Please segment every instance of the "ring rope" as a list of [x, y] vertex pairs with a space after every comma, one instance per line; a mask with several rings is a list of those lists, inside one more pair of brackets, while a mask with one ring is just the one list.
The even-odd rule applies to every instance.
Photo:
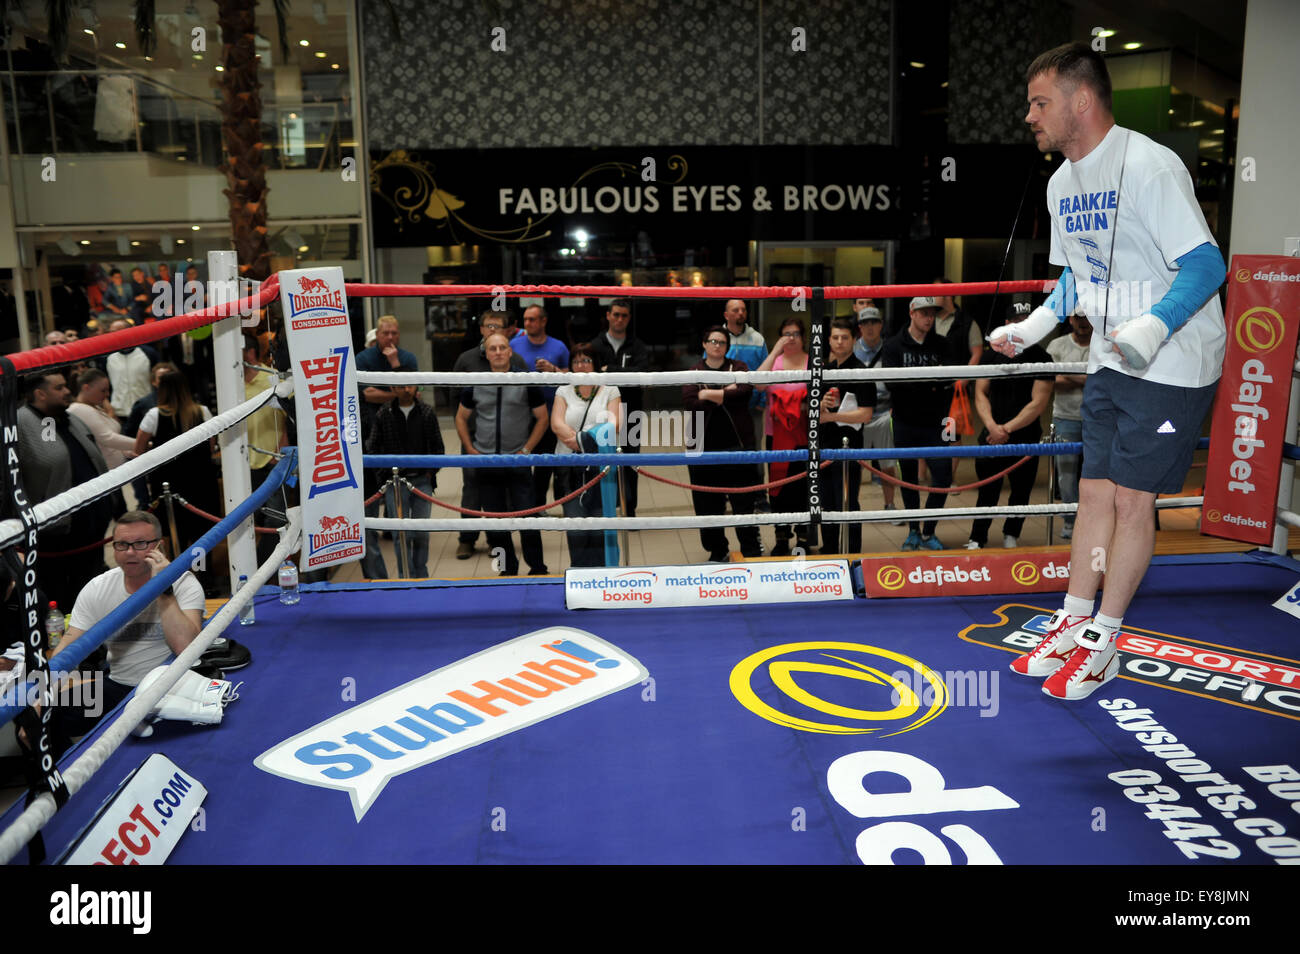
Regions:
[[[140, 723], [225, 630], [243, 607], [253, 599], [257, 592], [277, 571], [279, 566], [298, 546], [301, 527], [301, 514], [299, 508], [291, 508], [289, 525], [280, 543], [270, 557], [212, 618], [191, 643], [144, 693], [136, 692], [127, 702], [119, 716], [81, 756], [62, 773], [71, 796], [82, 789], [124, 741], [134, 727]], [[0, 836], [0, 864], [9, 862], [56, 813], [53, 795], [41, 794]], [[129, 598], [139, 597], [143, 590]]]
[[[38, 526], [43, 526], [85, 506], [155, 469], [158, 465], [173, 459], [183, 451], [194, 447], [241, 421], [263, 406], [276, 396], [280, 385], [266, 390], [197, 426], [174, 437], [145, 453], [77, 486], [37, 504], [34, 508]], [[0, 521], [0, 547], [7, 546], [20, 540], [26, 529], [18, 518]]]
[[[802, 463], [810, 460], [808, 448], [760, 451], [713, 451], [696, 453], [664, 452], [629, 454], [611, 453], [575, 454], [460, 454], [426, 455], [368, 454], [363, 457], [364, 467], [389, 469], [395, 467], [409, 469], [534, 466], [547, 467], [618, 466], [622, 467], [720, 465], [743, 463]], [[986, 445], [951, 445], [924, 447], [824, 449], [820, 454], [821, 461], [850, 460], [1043, 456], [1069, 455], [1082, 453], [1082, 442], [1041, 442], [1025, 444]]]
[[[808, 368], [776, 371], [685, 370], [650, 372], [492, 372], [356, 371], [358, 385], [431, 385], [454, 386], [492, 385], [535, 386], [564, 385], [605, 385], [652, 387], [673, 387], [694, 384], [748, 383], [752, 384], [807, 383], [812, 378]], [[961, 365], [903, 368], [872, 368], [826, 369], [822, 371], [822, 380], [833, 382], [958, 380], [1056, 374], [1082, 374], [1087, 372], [1087, 362], [1028, 362], [971, 366]]]
[[397, 297], [557, 297], [713, 300], [800, 299], [850, 300], [860, 298], [907, 298], [932, 295], [979, 295], [1003, 293], [1050, 293], [1056, 285], [1056, 279], [1030, 279], [994, 282], [971, 282], [944, 284], [842, 286], [622, 286], [483, 284], [435, 285], [377, 283], [344, 283], [344, 291], [349, 296], [384, 298]]
[[[111, 536], [97, 542], [68, 550], [53, 551], [38, 550], [38, 558], [60, 558], [79, 554], [84, 552], [88, 552], [111, 543], [113, 539]], [[162, 504], [162, 499], [158, 498], [147, 505], [139, 508], [151, 512], [157, 509]]]

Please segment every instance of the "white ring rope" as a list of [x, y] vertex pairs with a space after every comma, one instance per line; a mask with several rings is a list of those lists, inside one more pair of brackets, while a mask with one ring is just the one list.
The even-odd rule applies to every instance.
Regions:
[[[652, 372], [527, 372], [521, 381], [518, 372], [356, 372], [359, 385], [491, 385], [506, 382], [517, 385], [605, 384], [619, 386], [666, 387], [676, 385], [741, 383], [761, 384], [808, 382], [810, 370], [760, 371], [739, 372], [695, 370]], [[1085, 374], [1088, 369], [1088, 362], [1032, 362], [971, 366], [967, 365], [909, 368], [827, 369], [822, 372], [823, 381], [897, 381], [990, 378], [1054, 374]]]
[[[667, 530], [727, 526], [731, 527], [810, 523], [810, 512], [801, 512], [706, 516], [624, 517], [530, 517], [508, 518], [406, 518], [366, 517], [363, 523], [368, 530], [407, 531], [586, 530]], [[922, 522], [1002, 516], [1044, 516], [1070, 514], [1077, 511], [1077, 504], [1060, 503], [980, 508], [976, 507], [934, 509], [850, 511], [822, 511], [820, 519], [823, 524], [862, 522], [890, 522], [898, 520], [914, 520]], [[1174, 509], [1202, 506], [1203, 496], [1158, 499], [1156, 509]]]
[[[291, 384], [282, 382], [153, 448], [144, 454], [51, 498], [35, 505], [34, 510], [38, 526], [42, 526], [84, 506], [143, 475], [245, 419], [275, 397], [286, 397], [292, 392]], [[0, 548], [18, 542], [26, 532], [21, 520], [14, 518], [0, 521]]]
[[[288, 526], [282, 529], [280, 542], [271, 556], [210, 620], [200, 633], [145, 692], [136, 694], [126, 705], [120, 715], [82, 755], [62, 773], [70, 796], [80, 791], [123, 742], [132, 729], [144, 719], [164, 696], [223, 632], [243, 606], [250, 602], [260, 587], [267, 582], [292, 551], [298, 548], [301, 525], [300, 508], [290, 508]], [[0, 865], [9, 862], [57, 812], [52, 794], [42, 793], [0, 836]]]

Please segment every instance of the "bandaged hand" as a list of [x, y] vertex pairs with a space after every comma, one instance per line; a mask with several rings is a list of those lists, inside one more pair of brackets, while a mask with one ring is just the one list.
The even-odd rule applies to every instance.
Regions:
[[1118, 351], [1124, 363], [1136, 370], [1144, 370], [1151, 362], [1160, 346], [1168, 336], [1169, 328], [1162, 319], [1155, 315], [1149, 313], [1123, 323], [1111, 334], [1107, 336], [1113, 350]]
[[993, 330], [987, 339], [994, 350], [1007, 357], [1015, 357], [1050, 333], [1057, 325], [1059, 320], [1055, 312], [1046, 306], [1039, 306], [1023, 321], [1009, 323]]

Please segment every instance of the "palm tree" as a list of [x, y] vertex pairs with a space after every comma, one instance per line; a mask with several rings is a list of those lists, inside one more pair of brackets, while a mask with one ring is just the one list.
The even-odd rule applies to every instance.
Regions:
[[[261, 131], [262, 100], [260, 95], [259, 62], [255, 48], [257, 0], [216, 0], [222, 47], [222, 135], [224, 159], [219, 168], [226, 176], [231, 230], [241, 279], [264, 280], [270, 276], [270, 253], [267, 239], [266, 168]], [[48, 40], [56, 62], [64, 64], [67, 60], [69, 22], [74, 6], [73, 0], [46, 0]], [[135, 29], [138, 46], [144, 55], [152, 55], [156, 45], [154, 0], [135, 0]], [[288, 58], [287, 23], [289, 0], [272, 0], [276, 16], [281, 56]], [[0, 29], [8, 29], [4, 26], [8, 0], [0, 0]]]

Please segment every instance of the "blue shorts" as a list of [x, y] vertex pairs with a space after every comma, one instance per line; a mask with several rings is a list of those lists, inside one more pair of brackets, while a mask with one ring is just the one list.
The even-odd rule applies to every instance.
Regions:
[[1182, 490], [1203, 425], [1213, 403], [1217, 383], [1201, 388], [1185, 388], [1145, 381], [1106, 367], [1087, 376], [1082, 405], [1083, 433], [1083, 465], [1080, 479], [1106, 479], [1125, 488], [1153, 493], [1176, 493]]

